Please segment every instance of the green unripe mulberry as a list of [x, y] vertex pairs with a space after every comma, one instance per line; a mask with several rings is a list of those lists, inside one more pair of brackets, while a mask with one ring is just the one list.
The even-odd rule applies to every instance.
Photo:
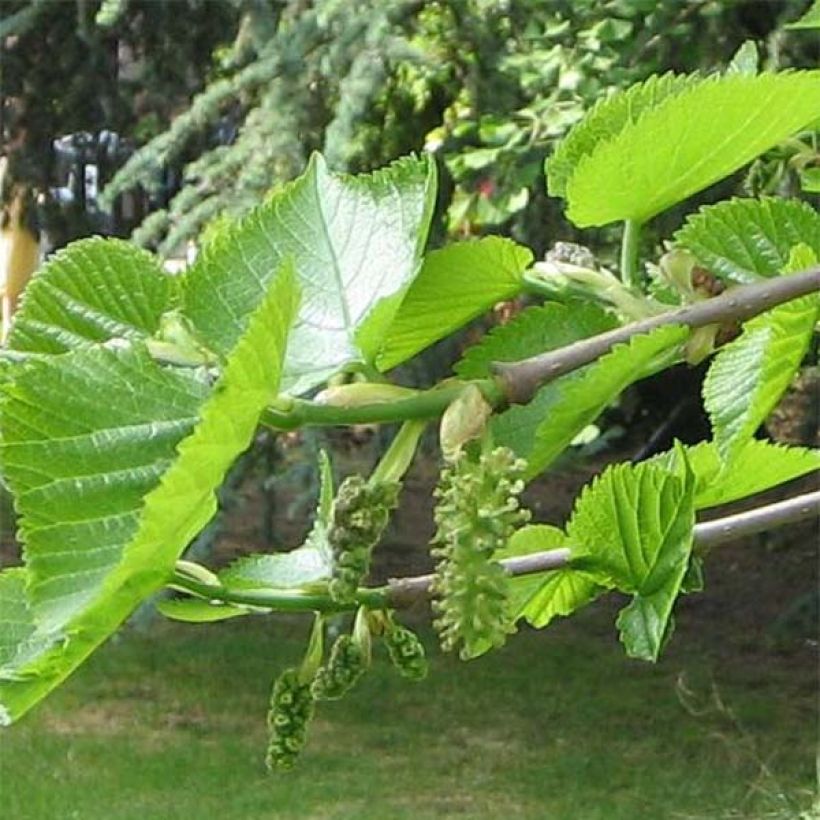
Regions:
[[311, 686], [313, 697], [318, 700], [336, 700], [344, 696], [358, 681], [366, 670], [368, 663], [363, 650], [354, 640], [352, 636], [344, 634], [338, 637], [334, 643], [327, 664], [319, 668]]
[[372, 551], [380, 539], [389, 521], [390, 511], [396, 507], [400, 486], [399, 482], [368, 483], [358, 474], [345, 479], [340, 486], [333, 505], [331, 526], [328, 535], [334, 558], [333, 576], [329, 585], [330, 597], [341, 603], [348, 603], [354, 600], [357, 589], [369, 571]]
[[392, 621], [384, 630], [383, 638], [392, 662], [402, 676], [408, 679], [417, 681], [426, 678], [428, 671], [428, 664], [424, 647], [417, 635], [405, 627]]
[[284, 671], [275, 682], [272, 692], [268, 717], [269, 741], [266, 759], [266, 766], [270, 771], [292, 769], [306, 739], [307, 727], [314, 713], [314, 699], [310, 684], [301, 682], [299, 669], [291, 668]]
[[432, 589], [437, 617], [434, 623], [445, 651], [460, 647], [460, 656], [464, 659], [475, 657], [488, 649], [501, 646], [514, 628], [508, 593], [509, 577], [500, 564], [492, 560], [497, 550], [503, 548], [515, 529], [529, 519], [529, 512], [520, 508], [518, 497], [524, 486], [523, 476], [527, 464], [507, 448], [500, 447], [488, 453], [480, 453], [475, 447], [460, 452], [451, 465], [443, 470], [435, 495], [438, 500], [435, 512], [437, 531], [432, 544], [432, 556], [438, 559]]

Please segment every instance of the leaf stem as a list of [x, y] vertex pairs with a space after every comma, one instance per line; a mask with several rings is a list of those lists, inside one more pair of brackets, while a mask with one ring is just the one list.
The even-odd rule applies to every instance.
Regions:
[[359, 589], [353, 602], [346, 604], [340, 604], [332, 599], [327, 592], [311, 592], [295, 589], [251, 589], [245, 590], [229, 589], [219, 584], [208, 584], [198, 581], [183, 573], [175, 571], [169, 583], [175, 588], [189, 592], [203, 598], [229, 603], [286, 612], [334, 612], [351, 611], [362, 605], [370, 609], [380, 609], [388, 606], [388, 587]]
[[[323, 425], [327, 426], [375, 423], [386, 423], [420, 419], [430, 419], [439, 416], [455, 398], [461, 394], [468, 382], [453, 380], [409, 398], [350, 407], [331, 406], [301, 399], [291, 399], [284, 408], [271, 407], [267, 409], [260, 420], [263, 424], [281, 430], [290, 430], [309, 425]], [[490, 404], [496, 406], [504, 402], [504, 396], [494, 379], [472, 381], [476, 385]]]
[[642, 224], [632, 219], [627, 219], [624, 223], [621, 250], [621, 279], [628, 288], [639, 289], [640, 285], [638, 265], [639, 261], [639, 241]]

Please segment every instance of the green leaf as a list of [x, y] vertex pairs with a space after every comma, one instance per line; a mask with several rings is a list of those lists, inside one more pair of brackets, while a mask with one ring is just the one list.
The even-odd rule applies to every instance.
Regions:
[[156, 609], [164, 616], [170, 619], [190, 623], [208, 623], [221, 621], [248, 614], [253, 611], [245, 607], [230, 604], [206, 601], [198, 598], [174, 598], [156, 601]]
[[[767, 441], [751, 439], [729, 463], [722, 462], [715, 442], [703, 442], [686, 448], [687, 459], [695, 476], [695, 509], [710, 508], [748, 497], [820, 469], [820, 450], [780, 445]], [[652, 458], [652, 462], [664, 460], [674, 456], [674, 450]]]
[[799, 173], [801, 185], [801, 189], [804, 193], [811, 194], [816, 194], [820, 193], [820, 167], [810, 167], [801, 169]]
[[715, 275], [734, 282], [745, 283], [782, 273], [787, 265], [792, 248], [801, 243], [807, 244], [820, 258], [820, 215], [808, 204], [795, 199], [764, 198], [760, 199], [735, 199], [704, 207], [689, 217], [684, 225], [674, 236], [675, 243], [690, 250], [702, 265]]
[[418, 271], [431, 215], [435, 193], [435, 168], [433, 160], [406, 158], [372, 174], [353, 177], [331, 175], [320, 155], [313, 156], [304, 175], [280, 190], [245, 219], [214, 239], [204, 250], [185, 278], [183, 309], [208, 347], [223, 354], [232, 348], [283, 259], [292, 256], [303, 295], [298, 319], [290, 338], [283, 380], [283, 390], [298, 395], [325, 381], [327, 377], [353, 361], [373, 362], [406, 290]]
[[786, 25], [784, 28], [792, 30], [809, 29], [815, 29], [820, 28], [820, 0], [814, 0], [810, 8], [805, 12], [803, 16], [794, 22]]
[[158, 330], [161, 314], [168, 308], [175, 286], [174, 280], [163, 271], [155, 257], [123, 241], [95, 237], [74, 242], [54, 255], [37, 271], [26, 289], [9, 335], [8, 346], [16, 350], [54, 355], [114, 338], [137, 340], [152, 335]]
[[[27, 594], [28, 573], [24, 567], [15, 567], [0, 571], [0, 681], [21, 679], [20, 670], [44, 651], [50, 642], [48, 638], [38, 633]], [[0, 701], [0, 727], [11, 723], [11, 718], [4, 704]]]
[[549, 302], [543, 305], [526, 308], [506, 323], [492, 328], [479, 343], [468, 348], [463, 357], [454, 367], [455, 374], [465, 379], [481, 379], [491, 375], [490, 366], [492, 362], [514, 361], [565, 346], [579, 340], [613, 329], [618, 323], [614, 316], [594, 303], [570, 300], [566, 302]]
[[495, 441], [500, 445], [508, 446], [528, 462], [527, 477], [537, 475], [562, 453], [580, 431], [593, 422], [626, 387], [656, 371], [677, 356], [677, 348], [689, 337], [687, 328], [680, 326], [667, 326], [634, 338], [628, 344], [618, 345], [595, 362], [545, 385], [527, 405], [516, 405], [492, 419], [492, 429]]
[[610, 97], [600, 100], [568, 134], [560, 143], [554, 155], [546, 161], [548, 191], [551, 196], [565, 197], [567, 184], [582, 159], [593, 153], [599, 146], [616, 137], [628, 124], [636, 122], [643, 113], [656, 107], [663, 101], [680, 93], [699, 80], [697, 76], [667, 74], [652, 76], [646, 81], [617, 92]]
[[272, 284], [225, 364], [222, 375], [210, 393], [202, 373], [162, 368], [138, 344], [126, 349], [87, 348], [26, 363], [13, 383], [2, 385], [0, 455], [5, 478], [16, 499], [28, 571], [27, 597], [42, 652], [18, 665], [0, 686], [0, 704], [10, 720], [15, 720], [63, 680], [146, 598], [166, 583], [181, 552], [217, 511], [215, 493], [232, 461], [250, 444], [261, 412], [277, 393], [288, 330], [296, 311], [297, 297], [292, 270], [286, 266]]
[[269, 554], [255, 554], [242, 557], [217, 574], [220, 582], [228, 589], [258, 589], [263, 588], [286, 589], [303, 589], [327, 580], [332, 576], [333, 562], [333, 552], [328, 540], [328, 530], [330, 526], [334, 491], [331, 464], [326, 452], [320, 451], [320, 488], [317, 512], [312, 529], [303, 545], [288, 552]]
[[627, 122], [614, 137], [598, 142], [593, 150], [580, 160], [566, 184], [569, 218], [579, 227], [605, 225], [617, 220], [644, 221], [727, 176], [815, 120], [820, 109], [820, 71], [803, 71], [777, 74], [766, 73], [753, 76], [737, 74], [717, 75], [689, 85], [641, 114], [635, 121]]
[[309, 541], [306, 545], [287, 552], [271, 554], [255, 554], [242, 557], [218, 574], [221, 583], [228, 589], [298, 589], [329, 579], [332, 569], [332, 565], [322, 550], [317, 548]]
[[[807, 350], [820, 314], [820, 295], [813, 294], [780, 305], [746, 322], [740, 336], [720, 350], [714, 359], [705, 378], [703, 388], [704, 403], [711, 421], [715, 443], [722, 459], [728, 462], [746, 445], [775, 406], [793, 378]], [[811, 266], [816, 258], [807, 246], [801, 245], [787, 267], [797, 269]]]
[[672, 610], [690, 563], [695, 520], [694, 479], [682, 454], [674, 472], [659, 464], [651, 463], [614, 465], [584, 489], [578, 499], [567, 529], [573, 563], [585, 570], [598, 584], [615, 588], [633, 595], [633, 601], [620, 614], [617, 624], [629, 656], [655, 661], [670, 630]]
[[[570, 567], [515, 577], [510, 582], [512, 609], [516, 621], [523, 616], [534, 628], [545, 628], [556, 616], [568, 616], [596, 598], [602, 588], [583, 572]], [[507, 548], [498, 554], [499, 558], [528, 554], [562, 548], [568, 546], [566, 534], [558, 528], [547, 525], [538, 524], [523, 527], [516, 531], [508, 543]]]
[[377, 360], [380, 370], [389, 370], [488, 310], [497, 302], [513, 298], [521, 291], [523, 273], [533, 261], [531, 252], [509, 240], [498, 237], [486, 237], [480, 240], [458, 243], [430, 253], [425, 259], [421, 271], [409, 290], [389, 330]]

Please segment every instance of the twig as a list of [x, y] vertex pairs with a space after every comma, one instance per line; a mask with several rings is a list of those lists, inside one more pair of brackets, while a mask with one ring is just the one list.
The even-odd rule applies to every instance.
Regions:
[[[697, 524], [694, 529], [694, 539], [695, 549], [702, 552], [718, 544], [755, 533], [771, 530], [792, 523], [820, 516], [820, 491], [815, 491], [734, 515]], [[571, 550], [567, 547], [501, 560], [501, 564], [513, 576], [527, 575], [568, 566], [570, 562]], [[389, 593], [388, 598], [391, 608], [406, 608], [427, 595], [433, 575], [425, 575], [411, 578], [392, 580], [388, 584]]]
[[[355, 601], [350, 604], [337, 604], [324, 592], [304, 592], [292, 589], [232, 590], [195, 578], [179, 567], [170, 582], [173, 587], [210, 600], [283, 611], [323, 611], [328, 612], [352, 610], [362, 605], [372, 609], [387, 608], [406, 608], [427, 597], [433, 576], [427, 575], [392, 580], [384, 587], [358, 589]], [[820, 516], [820, 490], [744, 512], [696, 525], [694, 529], [695, 548], [701, 552], [726, 541], [759, 532], [771, 530], [792, 523]], [[500, 562], [512, 576], [521, 576], [567, 567], [570, 563], [571, 551], [568, 547], [505, 559]]]
[[[519, 361], [493, 364], [494, 378], [474, 381], [491, 406], [498, 407], [508, 403], [527, 403], [541, 386], [589, 363], [608, 352], [616, 345], [629, 341], [633, 337], [667, 325], [685, 325], [692, 329], [707, 325], [746, 320], [780, 304], [820, 290], [820, 265], [801, 272], [733, 288], [721, 295], [680, 309], [653, 316], [577, 342], [568, 346]], [[263, 416], [262, 423], [278, 430], [289, 430], [304, 426], [323, 426], [394, 422], [412, 419], [430, 419], [439, 416], [468, 383], [454, 380], [407, 399], [349, 407], [332, 406], [301, 399], [288, 399], [285, 405], [270, 408]]]
[[676, 310], [653, 316], [577, 342], [571, 345], [515, 362], [495, 363], [492, 368], [509, 402], [521, 404], [527, 403], [544, 384], [594, 361], [611, 350], [615, 345], [627, 342], [636, 336], [666, 325], [684, 325], [692, 329], [708, 325], [745, 320], [785, 302], [820, 290], [820, 265], [792, 275], [773, 277], [764, 281], [729, 289], [719, 296]]

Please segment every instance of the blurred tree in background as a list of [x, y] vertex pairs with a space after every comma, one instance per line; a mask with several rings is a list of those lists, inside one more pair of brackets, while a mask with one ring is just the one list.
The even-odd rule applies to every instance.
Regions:
[[[599, 97], [655, 72], [709, 70], [725, 65], [746, 38], [757, 42], [764, 66], [811, 63], [812, 38], [779, 29], [803, 10], [804, 0], [716, 2], [712, 0], [450, 0], [446, 2], [354, 0], [6, 0], [0, 30], [2, 50], [2, 154], [8, 158], [3, 200], [7, 207], [15, 190], [25, 192], [27, 223], [45, 228], [51, 248], [91, 231], [124, 232], [140, 223], [134, 238], [168, 256], [218, 217], [242, 215], [272, 188], [300, 174], [311, 151], [321, 150], [335, 170], [367, 171], [411, 150], [435, 151], [445, 174], [439, 231], [464, 236], [487, 230], [506, 232], [542, 253], [559, 232], [567, 239], [572, 233], [544, 189], [542, 163], [554, 144]], [[66, 167], [80, 153], [96, 168], [93, 179], [67, 179]], [[113, 218], [102, 215], [99, 205], [113, 209]], [[108, 183], [99, 203], [96, 189]]]

